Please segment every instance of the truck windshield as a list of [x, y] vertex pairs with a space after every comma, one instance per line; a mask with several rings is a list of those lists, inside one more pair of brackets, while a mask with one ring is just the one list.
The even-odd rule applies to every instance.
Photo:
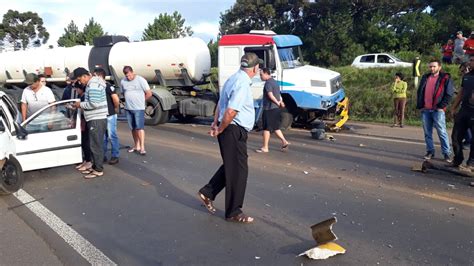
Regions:
[[302, 57], [301, 51], [298, 46], [292, 46], [294, 47], [290, 47], [278, 48], [278, 52], [280, 59], [281, 64], [283, 69], [294, 68], [304, 65]]

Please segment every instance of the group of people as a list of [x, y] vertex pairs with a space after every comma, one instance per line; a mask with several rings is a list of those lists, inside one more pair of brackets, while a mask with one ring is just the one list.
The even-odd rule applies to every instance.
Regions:
[[[126, 100], [125, 109], [129, 126], [134, 140], [134, 145], [128, 152], [135, 152], [146, 156], [144, 126], [144, 113], [147, 99], [151, 96], [151, 90], [145, 79], [135, 74], [131, 66], [124, 66], [123, 71], [125, 78], [121, 80], [120, 87], [116, 88], [106, 81], [106, 70], [97, 67], [91, 74], [87, 69], [80, 67], [75, 69], [67, 79], [67, 85], [64, 90], [62, 100], [73, 99], [80, 99], [73, 107], [82, 109], [81, 124], [81, 143], [83, 155], [83, 162], [76, 166], [86, 179], [90, 179], [103, 176], [104, 172], [104, 161], [112, 165], [119, 163], [119, 153], [120, 145], [117, 133], [117, 116], [120, 104], [119, 95], [121, 88]], [[40, 109], [56, 100], [52, 90], [46, 86], [46, 76], [29, 73], [26, 77], [25, 81], [29, 86], [23, 90], [21, 101], [21, 114], [23, 121]], [[107, 156], [109, 143], [111, 147], [110, 160]]]
[[448, 64], [465, 64], [469, 59], [470, 55], [474, 54], [474, 31], [471, 32], [469, 38], [465, 38], [462, 31], [458, 31], [454, 40], [450, 39], [441, 48], [443, 53], [442, 62]]
[[[457, 95], [451, 107], [451, 114], [455, 120], [451, 138], [454, 154], [453, 159], [446, 124], [446, 118], [445, 113], [448, 106], [455, 93], [455, 85], [450, 74], [442, 71], [442, 62], [437, 59], [430, 60], [428, 66], [429, 72], [422, 76], [417, 92], [416, 108], [421, 110], [421, 118], [423, 127], [426, 146], [426, 153], [423, 158], [429, 160], [435, 156], [435, 148], [433, 142], [433, 128], [435, 128], [440, 140], [443, 159], [452, 166], [456, 167], [460, 167], [464, 160], [463, 153], [463, 141], [468, 138], [470, 146], [470, 156], [466, 163], [469, 168], [474, 166], [474, 141], [470, 141], [470, 132], [473, 132], [474, 120], [474, 54], [469, 54], [469, 58], [466, 65], [462, 65], [461, 71], [462, 79]], [[392, 127], [398, 126], [403, 127], [404, 115], [406, 100], [407, 83], [403, 79], [403, 73], [396, 73], [394, 82], [392, 88], [394, 103], [394, 123]]]

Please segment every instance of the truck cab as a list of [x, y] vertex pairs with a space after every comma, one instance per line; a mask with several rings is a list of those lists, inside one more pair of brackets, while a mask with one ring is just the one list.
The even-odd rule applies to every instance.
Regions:
[[[304, 64], [301, 51], [302, 42], [299, 37], [292, 35], [278, 35], [271, 31], [252, 31], [248, 34], [241, 34], [225, 35], [220, 39], [218, 49], [219, 57], [218, 61], [219, 73], [219, 89], [221, 89], [228, 78], [239, 69], [241, 56], [247, 52], [252, 52], [265, 62], [262, 67], [270, 68], [273, 77], [280, 86], [282, 96], [287, 108], [286, 119], [282, 119], [282, 128], [288, 127], [294, 122], [304, 124], [310, 123], [316, 119], [325, 118], [334, 118], [338, 104], [344, 101], [345, 95], [340, 74], [331, 70]], [[257, 109], [257, 116], [260, 112], [260, 107], [263, 94], [263, 87], [264, 83], [259, 76], [254, 76], [252, 84], [252, 91], [254, 98], [254, 103]]]

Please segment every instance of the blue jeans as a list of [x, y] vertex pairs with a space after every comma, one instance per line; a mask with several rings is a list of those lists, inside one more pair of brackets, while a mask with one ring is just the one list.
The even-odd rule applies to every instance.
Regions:
[[421, 115], [422, 113], [422, 120], [426, 145], [427, 152], [434, 154], [435, 150], [433, 142], [433, 126], [437, 130], [437, 134], [438, 134], [441, 145], [442, 153], [444, 155], [450, 155], [451, 153], [448, 134], [447, 134], [445, 118], [445, 112], [441, 110], [422, 110]]
[[117, 134], [117, 115], [115, 114], [116, 115], [111, 115], [107, 117], [107, 130], [105, 135], [104, 136], [104, 154], [106, 157], [108, 147], [108, 143], [110, 140], [111, 148], [111, 157], [119, 157], [119, 140]]

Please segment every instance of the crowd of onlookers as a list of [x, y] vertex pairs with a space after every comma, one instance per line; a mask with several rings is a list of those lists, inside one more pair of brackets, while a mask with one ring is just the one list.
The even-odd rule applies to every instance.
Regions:
[[[125, 76], [116, 88], [106, 81], [106, 71], [101, 68], [95, 68], [91, 74], [87, 69], [81, 67], [77, 68], [68, 76], [61, 100], [79, 99], [72, 107], [81, 109], [81, 144], [84, 161], [75, 167], [83, 174], [85, 179], [89, 179], [102, 176], [104, 168], [103, 163], [107, 162], [112, 165], [119, 163], [119, 152], [120, 146], [117, 133], [117, 116], [120, 104], [119, 93], [123, 93], [126, 100], [125, 110], [135, 145], [127, 152], [136, 152], [142, 155], [146, 155], [145, 145], [144, 118], [145, 102], [151, 95], [151, 90], [146, 80], [135, 74], [131, 66], [124, 66], [123, 71]], [[23, 121], [40, 109], [56, 100], [54, 95], [50, 88], [46, 86], [46, 76], [28, 73], [25, 80], [28, 86], [23, 91], [21, 102], [21, 116]], [[110, 159], [107, 154], [109, 144], [111, 148]]]
[[[468, 38], [463, 37], [463, 32], [457, 31], [455, 40], [450, 39], [442, 48], [443, 55], [442, 60], [436, 59], [430, 60], [428, 66], [429, 72], [423, 75], [417, 87], [416, 108], [420, 110], [426, 146], [426, 152], [424, 159], [429, 160], [435, 156], [435, 149], [432, 136], [434, 127], [439, 136], [443, 158], [451, 166], [456, 167], [467, 168], [472, 171], [474, 170], [474, 141], [471, 141], [474, 123], [474, 30]], [[407, 86], [402, 73], [396, 73], [392, 87], [394, 106], [394, 123], [392, 127], [403, 127]], [[455, 84], [449, 73], [443, 71], [442, 64], [458, 64], [461, 77], [461, 84]], [[454, 120], [454, 124], [451, 138], [454, 154], [453, 158], [448, 135], [446, 128], [446, 122], [445, 111], [451, 103], [450, 112]], [[464, 160], [463, 151], [469, 145], [470, 155], [466, 163], [466, 167], [462, 166]], [[454, 96], [454, 102], [450, 102]]]

